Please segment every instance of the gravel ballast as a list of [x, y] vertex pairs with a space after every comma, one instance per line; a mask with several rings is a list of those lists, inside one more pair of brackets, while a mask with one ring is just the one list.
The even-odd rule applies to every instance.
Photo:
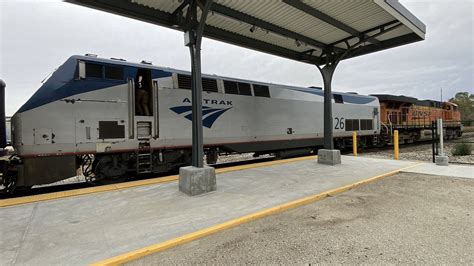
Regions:
[[[423, 161], [432, 162], [432, 146], [431, 142], [426, 144], [420, 144], [412, 145], [414, 144], [402, 145], [399, 146], [399, 160]], [[474, 153], [470, 155], [462, 156], [453, 156], [452, 151], [457, 142], [468, 142], [472, 146], [474, 151], [474, 134], [470, 133], [461, 138], [451, 141], [445, 141], [444, 147], [445, 155], [447, 155], [450, 163], [470, 164], [474, 164]], [[359, 151], [359, 156], [364, 156], [376, 158], [394, 158], [393, 149], [388, 149], [373, 151]]]

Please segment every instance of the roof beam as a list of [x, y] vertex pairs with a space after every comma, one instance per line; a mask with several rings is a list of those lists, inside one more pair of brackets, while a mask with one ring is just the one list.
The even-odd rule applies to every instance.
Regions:
[[[369, 33], [377, 30], [381, 31], [385, 29], [386, 27], [393, 26], [399, 23], [399, 21], [398, 20], [394, 20], [387, 23], [380, 25], [376, 27], [371, 28], [362, 32], [366, 37], [367, 39], [371, 37], [372, 36], [366, 35]], [[340, 40], [339, 40], [328, 45], [334, 45], [348, 41], [356, 37], [352, 36], [351, 36]], [[379, 43], [380, 45], [380, 40]]]
[[224, 42], [259, 51], [294, 60], [307, 63], [316, 64], [322, 64], [321, 58], [313, 55], [300, 53], [275, 45], [233, 33], [208, 25], [205, 26], [204, 32], [204, 36], [217, 40]]
[[[361, 40], [357, 43], [351, 46], [351, 49], [359, 47], [362, 44], [366, 42], [370, 42], [370, 40], [387, 33], [388, 32], [392, 31], [404, 25], [401, 23], [399, 23], [389, 28], [384, 28], [380, 30], [381, 31], [377, 33], [372, 35], [367, 39], [363, 40]], [[380, 43], [379, 45], [381, 45]]]
[[[360, 39], [364, 39], [369, 37], [365, 35], [365, 34], [349, 26], [338, 20], [337, 20], [330, 16], [304, 3], [299, 0], [283, 0], [284, 3], [321, 20], [333, 26], [354, 36]], [[373, 39], [369, 40], [374, 44], [380, 44], [379, 40]]]
[[[183, 29], [185, 25], [181, 24], [176, 25], [176, 19], [169, 13], [135, 4], [127, 0], [65, 0], [68, 2], [74, 3], [93, 8], [139, 20], [171, 28], [178, 30]], [[204, 36], [210, 38], [220, 41], [247, 48], [298, 61], [314, 64], [320, 64], [321, 58], [307, 54], [301, 54], [295, 51], [279, 46], [254, 39], [233, 33], [206, 24], [204, 31]], [[181, 23], [184, 21], [177, 20]]]
[[382, 41], [381, 42], [380, 46], [374, 45], [370, 45], [362, 46], [356, 49], [345, 58], [351, 58], [378, 51], [386, 50], [387, 49], [396, 47], [402, 45], [406, 45], [406, 44], [415, 42], [420, 41], [420, 40], [419, 36], [415, 33], [411, 33], [404, 35], [394, 38], [388, 40]]
[[171, 15], [174, 17], [179, 15], [179, 13], [182, 13], [183, 9], [189, 4], [188, 1], [183, 1], [178, 8], [177, 8], [173, 11]]
[[[305, 43], [312, 46], [317, 47], [321, 49], [326, 49], [327, 45], [323, 43], [308, 37], [286, 29], [268, 22], [262, 20], [246, 14], [235, 10], [217, 3], [213, 3], [210, 10], [223, 15], [246, 23], [275, 33], [279, 35], [297, 40]], [[345, 49], [339, 48], [334, 48], [339, 51], [343, 51]]]

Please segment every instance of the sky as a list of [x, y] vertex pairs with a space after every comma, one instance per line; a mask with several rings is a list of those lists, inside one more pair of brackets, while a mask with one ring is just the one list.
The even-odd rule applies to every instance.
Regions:
[[[183, 33], [162, 27], [55, 0], [0, 0], [0, 78], [6, 82], [6, 115], [12, 115], [41, 85], [41, 81], [72, 55], [91, 53], [107, 58], [113, 57], [125, 59], [132, 62], [151, 61], [156, 65], [186, 70], [190, 69], [189, 53], [183, 42]], [[361, 94], [375, 94], [380, 93], [411, 96], [423, 99], [441, 99], [441, 88], [444, 100], [454, 96], [455, 92], [464, 91], [474, 93], [473, 73], [474, 55], [474, 0], [399, 0], [428, 27], [425, 41], [342, 61], [335, 72], [333, 80], [333, 91], [349, 91]], [[204, 38], [202, 46], [202, 69], [204, 73], [296, 86], [322, 86], [322, 77], [315, 66], [262, 53]]]

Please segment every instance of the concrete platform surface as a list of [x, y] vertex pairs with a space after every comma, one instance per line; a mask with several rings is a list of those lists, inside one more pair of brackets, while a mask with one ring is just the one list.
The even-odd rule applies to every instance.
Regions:
[[400, 173], [356, 188], [329, 198], [241, 225], [162, 252], [152, 254], [126, 264], [131, 266], [152, 265], [340, 265], [474, 265], [474, 192], [474, 179], [438, 176], [410, 173]]
[[446, 176], [454, 177], [469, 178], [474, 178], [474, 166], [457, 165], [451, 164], [447, 166], [443, 166], [437, 165], [433, 163], [424, 163], [408, 169], [402, 171], [402, 172], [415, 173], [431, 175]]
[[24, 205], [0, 208], [0, 265], [26, 264], [31, 265], [75, 264], [82, 265], [92, 263], [187, 234], [246, 215], [298, 199], [347, 185], [375, 176], [417, 164], [415, 162], [344, 156], [341, 165], [331, 166], [318, 164], [315, 159], [225, 173], [217, 175], [217, 191], [194, 197], [190, 197], [178, 191], [178, 182], [173, 182], [41, 202]]

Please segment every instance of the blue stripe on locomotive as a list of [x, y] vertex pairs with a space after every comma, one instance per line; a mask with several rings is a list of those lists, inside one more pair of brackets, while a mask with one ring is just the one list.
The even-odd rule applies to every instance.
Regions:
[[[127, 83], [127, 78], [131, 78], [135, 79], [138, 69], [138, 67], [123, 65], [125, 80], [119, 80], [101, 79], [100, 78], [79, 80], [75, 78], [78, 76], [78, 57], [74, 56], [69, 58], [66, 62], [57, 69], [53, 74], [38, 90], [19, 110], [19, 113], [27, 111], [52, 102], [68, 97], [79, 94], [107, 88], [113, 86], [122, 85]], [[173, 73], [155, 69], [150, 69], [152, 78], [170, 77]], [[119, 65], [121, 64], [100, 63], [103, 65]]]
[[[116, 63], [106, 59], [93, 58], [89, 58], [82, 56], [72, 56], [62, 65], [56, 70], [53, 74], [38, 90], [19, 110], [19, 113], [27, 111], [49, 103], [75, 95], [92, 91], [103, 89], [114, 86], [126, 84], [128, 78], [135, 78], [139, 67], [127, 62]], [[119, 65], [124, 68], [124, 80], [116, 80], [93, 78], [81, 80], [75, 79], [78, 75], [78, 60], [89, 61], [107, 66], [108, 65]], [[366, 96], [345, 94], [341, 94], [345, 103], [360, 104], [366, 104], [374, 101], [377, 98]], [[151, 71], [151, 75], [153, 79], [172, 76], [172, 72], [147, 68]], [[291, 90], [323, 96], [324, 91], [311, 88], [291, 88]]]
[[[333, 95], [341, 95], [344, 103], [359, 104], [367, 104], [376, 100], [376, 97], [367, 96], [359, 95], [343, 94], [333, 93]], [[295, 88], [291, 90], [293, 90], [303, 92], [320, 96], [324, 96], [324, 91], [320, 90], [321, 89], [307, 88], [309, 89], [303, 88]]]

